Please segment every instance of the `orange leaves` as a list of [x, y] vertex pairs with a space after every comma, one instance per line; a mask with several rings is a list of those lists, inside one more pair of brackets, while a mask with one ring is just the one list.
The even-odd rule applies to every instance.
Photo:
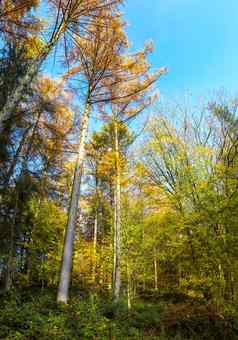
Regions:
[[122, 46], [126, 40], [126, 37], [124, 33], [122, 34], [121, 24], [118, 18], [110, 17], [107, 13], [102, 12], [99, 17], [91, 24], [87, 27], [88, 33], [88, 40], [77, 36], [73, 37], [76, 45], [70, 53], [72, 61], [81, 66], [73, 66], [68, 73], [68, 75], [75, 75], [77, 71], [79, 76], [84, 76], [90, 84], [90, 87], [96, 92], [102, 84], [102, 80], [107, 81], [111, 78], [112, 68], [116, 65], [120, 46]]
[[[90, 32], [95, 29], [98, 25], [97, 23], [98, 19], [105, 21], [108, 15], [116, 11], [117, 5], [122, 1], [118, 0], [114, 0], [110, 1], [106, 0], [48, 0], [53, 6], [56, 10], [58, 18], [61, 18], [55, 23], [60, 25], [60, 30], [69, 33], [74, 40], [77, 37], [90, 38]], [[59, 24], [60, 20], [62, 22]]]
[[[116, 117], [120, 120], [123, 116], [123, 120], [134, 117], [154, 101], [155, 97], [151, 90], [153, 84], [166, 70], [162, 68], [154, 72], [150, 72], [150, 64], [147, 59], [147, 55], [153, 51], [153, 43], [147, 42], [142, 50], [128, 55], [124, 52], [128, 47], [128, 41], [127, 36], [124, 30], [125, 23], [121, 20], [121, 14], [114, 10], [118, 1], [112, 1], [110, 6], [106, 6], [106, 1], [98, 1], [100, 5], [93, 20], [89, 21], [85, 24], [86, 35], [82, 36], [78, 31], [72, 31], [72, 37], [74, 41], [74, 47], [68, 52], [71, 69], [64, 75], [64, 79], [77, 81], [77, 84], [82, 84], [82, 89], [77, 88], [90, 105], [97, 105], [98, 110], [102, 113], [104, 117], [108, 116], [108, 104], [112, 104]], [[91, 9], [96, 3], [96, 1], [89, 1], [86, 6], [87, 10]], [[81, 1], [82, 8], [85, 1]], [[79, 4], [76, 0], [75, 7]], [[150, 90], [150, 96], [146, 93]]]
[[33, 36], [28, 37], [25, 42], [26, 50], [26, 54], [27, 58], [32, 59], [36, 57], [40, 54], [44, 47], [44, 43], [39, 37], [35, 36], [31, 35]]
[[9, 0], [2, 0], [0, 3], [0, 32], [1, 32], [20, 38], [27, 38], [28, 34], [38, 31], [40, 28], [39, 21], [35, 18], [27, 14], [32, 8], [37, 6], [39, 2], [38, 0], [21, 0], [17, 1]]
[[72, 127], [72, 120], [73, 116], [69, 106], [68, 105], [68, 93], [64, 89], [64, 84], [58, 81], [58, 82], [46, 77], [43, 77], [39, 79], [37, 86], [37, 90], [39, 93], [39, 104], [42, 105], [42, 109], [45, 114], [43, 114], [39, 123], [45, 136], [45, 140], [47, 141], [48, 147], [51, 150], [55, 150], [56, 146], [60, 152], [63, 146], [67, 144], [67, 140], [66, 136]]
[[11, 20], [17, 20], [24, 16], [31, 8], [35, 7], [39, 4], [39, 0], [21, 0], [17, 1], [9, 0], [2, 0], [0, 10], [1, 8], [0, 14], [0, 18], [8, 18]]
[[47, 77], [42, 77], [41, 79], [40, 77], [38, 84], [39, 88], [43, 95], [49, 97], [47, 98], [52, 99], [60, 95], [62, 90], [63, 85]]

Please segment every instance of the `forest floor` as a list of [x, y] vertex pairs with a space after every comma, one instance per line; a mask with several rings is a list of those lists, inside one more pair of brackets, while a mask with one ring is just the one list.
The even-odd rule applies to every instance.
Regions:
[[88, 293], [80, 294], [74, 289], [69, 305], [57, 305], [55, 301], [56, 293], [55, 289], [47, 289], [27, 288], [21, 291], [14, 291], [0, 298], [1, 311], [0, 316], [0, 339], [24, 339], [28, 340], [39, 339], [50, 339], [70, 340], [79, 339], [102, 339], [117, 340], [136, 339], [185, 340], [189, 339], [204, 340], [214, 339], [220, 340], [238, 339], [238, 320], [235, 316], [234, 308], [229, 312], [219, 313], [214, 305], [196, 299], [192, 299], [182, 294], [176, 293], [153, 293], [148, 291], [137, 300], [132, 302], [132, 308], [128, 310], [127, 302], [122, 300], [116, 305], [112, 304], [107, 296]]

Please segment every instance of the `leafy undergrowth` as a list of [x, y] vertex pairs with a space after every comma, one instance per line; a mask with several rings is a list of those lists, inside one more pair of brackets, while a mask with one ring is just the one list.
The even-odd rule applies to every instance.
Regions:
[[167, 340], [171, 339], [184, 340], [188, 339], [199, 340], [217, 339], [221, 340], [238, 339], [238, 319], [233, 315], [223, 315], [217, 312], [213, 306], [189, 301], [181, 302], [179, 298], [175, 301], [155, 297], [154, 303], [151, 298], [147, 303], [145, 297], [133, 305], [129, 312], [125, 301], [121, 301], [117, 305], [113, 305], [108, 299], [94, 295], [79, 296], [75, 293], [67, 306], [55, 304], [56, 291], [52, 290], [46, 290], [42, 291], [29, 289], [21, 293], [12, 293], [0, 298], [1, 311], [0, 316], [0, 339], [65, 339], [109, 339], [113, 340], [122, 339], [154, 339]]

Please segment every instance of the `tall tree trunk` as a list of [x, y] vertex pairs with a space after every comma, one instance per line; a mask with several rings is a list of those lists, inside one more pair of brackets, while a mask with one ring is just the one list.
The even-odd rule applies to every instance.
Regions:
[[4, 179], [2, 187], [4, 189], [6, 189], [9, 183], [14, 172], [15, 168], [17, 164], [18, 159], [22, 151], [22, 149], [24, 145], [27, 135], [32, 126], [29, 126], [24, 132], [21, 140], [15, 154], [11, 164]]
[[[145, 261], [145, 257], [143, 257], [143, 277], [142, 288], [144, 292], [146, 288], [146, 274]], [[142, 227], [142, 241], [143, 253], [144, 251], [144, 243], [145, 237], [144, 224]]]
[[229, 262], [230, 261], [226, 261], [226, 265], [225, 265], [223, 270], [224, 276], [224, 299], [227, 301], [233, 301], [234, 297], [234, 291], [233, 280], [231, 266]]
[[95, 286], [96, 270], [96, 264], [97, 246], [97, 242], [98, 224], [98, 212], [97, 208], [96, 208], [94, 224], [93, 245], [93, 256], [92, 273], [92, 277], [93, 283]]
[[126, 266], [127, 274], [127, 300], [128, 310], [132, 309], [131, 308], [131, 278], [130, 269], [128, 257], [127, 258]]
[[85, 150], [85, 145], [88, 127], [89, 116], [90, 114], [91, 108], [90, 104], [86, 103], [85, 108], [82, 119], [80, 137], [77, 156], [76, 164], [75, 166], [74, 177], [68, 215], [68, 219], [65, 233], [65, 237], [63, 253], [59, 284], [57, 298], [57, 302], [67, 303], [71, 272], [72, 262], [73, 245], [75, 230], [79, 199], [80, 195], [80, 191], [82, 172]]
[[112, 279], [113, 295], [114, 293], [115, 280], [116, 268], [116, 262], [117, 258], [116, 253], [116, 221], [117, 217], [116, 204], [116, 190], [114, 186], [114, 201], [113, 205], [114, 209], [113, 232], [113, 272]]
[[11, 230], [10, 243], [10, 247], [8, 259], [6, 269], [6, 273], [3, 292], [9, 292], [12, 286], [13, 264], [14, 248], [14, 226], [15, 225], [11, 224]]
[[158, 265], [157, 260], [156, 249], [154, 249], [154, 287], [157, 292], [158, 289]]
[[12, 282], [14, 269], [14, 256], [15, 246], [14, 248], [15, 242], [15, 238], [14, 240], [15, 235], [15, 231], [16, 221], [18, 206], [18, 195], [17, 193], [16, 200], [14, 210], [14, 214], [10, 229], [10, 245], [8, 259], [6, 269], [6, 274], [5, 279], [3, 292], [9, 292], [12, 286]]
[[121, 272], [120, 264], [121, 256], [120, 252], [121, 244], [120, 238], [121, 220], [121, 194], [120, 171], [119, 148], [118, 132], [118, 128], [116, 120], [114, 120], [115, 145], [115, 158], [116, 156], [115, 165], [116, 174], [115, 185], [115, 197], [114, 195], [115, 202], [114, 207], [115, 211], [114, 220], [114, 272], [113, 299], [115, 303], [118, 301], [120, 293], [121, 279]]
[[97, 254], [97, 243], [98, 225], [98, 220], [99, 204], [98, 185], [98, 179], [97, 162], [96, 160], [95, 175], [95, 194], [96, 198], [95, 215], [94, 225], [93, 240], [93, 255], [92, 274], [92, 280], [95, 287], [96, 270], [96, 266], [97, 258], [96, 260]]

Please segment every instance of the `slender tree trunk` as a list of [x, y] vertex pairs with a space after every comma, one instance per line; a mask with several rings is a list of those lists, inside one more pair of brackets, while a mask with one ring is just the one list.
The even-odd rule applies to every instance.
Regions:
[[96, 197], [95, 216], [94, 224], [93, 243], [93, 255], [92, 274], [92, 280], [95, 287], [96, 270], [96, 266], [97, 258], [96, 260], [97, 254], [97, 243], [98, 225], [98, 220], [99, 204], [98, 185], [98, 178], [97, 167], [97, 163], [96, 161], [95, 174], [95, 193]]
[[111, 258], [113, 258], [113, 265], [112, 270], [110, 274], [110, 281], [108, 287], [109, 290], [112, 295], [113, 295], [114, 276], [114, 271], [115, 273], [114, 266], [115, 261], [114, 256], [114, 227], [113, 225], [113, 229], [111, 233], [111, 239], [112, 241], [110, 243], [110, 250]]
[[4, 127], [4, 122], [10, 118], [12, 114], [12, 113], [17, 106], [21, 99], [26, 87], [31, 83], [33, 79], [37, 74], [43, 61], [43, 60], [37, 58], [37, 59], [30, 64], [25, 74], [19, 81], [16, 87], [12, 93], [13, 94], [9, 95], [4, 106], [1, 111], [0, 116], [0, 133], [3, 131]]
[[96, 264], [97, 246], [97, 242], [98, 224], [98, 213], [97, 208], [96, 208], [94, 224], [94, 228], [93, 243], [93, 258], [92, 273], [92, 277], [93, 283], [95, 286], [96, 269]]
[[80, 195], [80, 191], [82, 171], [83, 164], [85, 151], [85, 145], [88, 127], [89, 115], [90, 115], [91, 107], [88, 103], [86, 103], [84, 113], [82, 119], [80, 137], [77, 158], [75, 167], [73, 184], [72, 189], [68, 215], [68, 219], [65, 233], [65, 237], [63, 253], [59, 284], [57, 298], [57, 302], [67, 303], [71, 272], [72, 262], [73, 245], [75, 230], [79, 199]]
[[128, 258], [127, 259], [126, 265], [127, 273], [127, 300], [128, 310], [132, 309], [131, 308], [131, 281], [130, 268]]
[[224, 274], [224, 299], [227, 301], [232, 301], [234, 298], [234, 291], [232, 275], [231, 267], [229, 263], [226, 263], [223, 270]]
[[14, 241], [15, 233], [16, 219], [18, 207], [18, 196], [17, 194], [16, 201], [14, 211], [14, 215], [13, 220], [11, 224], [10, 231], [10, 245], [8, 259], [7, 263], [6, 274], [3, 291], [4, 293], [10, 291], [11, 287], [12, 287], [12, 283], [14, 268], [14, 251], [15, 239]]
[[[145, 258], [143, 255], [143, 279], [142, 288], [144, 292], [146, 288], [146, 273], [145, 262]], [[145, 238], [144, 233], [145, 235], [144, 228], [144, 224], [142, 227], [142, 246], [144, 250], [144, 242]]]
[[112, 279], [113, 295], [114, 293], [115, 280], [116, 268], [116, 262], [117, 258], [116, 253], [116, 221], [117, 217], [116, 204], [116, 190], [114, 187], [114, 218], [113, 223], [114, 221], [113, 230], [113, 272]]
[[39, 112], [37, 116], [37, 118], [34, 124], [31, 136], [28, 142], [28, 143], [24, 156], [22, 166], [21, 173], [24, 174], [27, 172], [27, 164], [31, 150], [32, 150], [32, 146], [35, 136], [36, 131], [38, 127], [40, 119], [41, 118], [42, 112]]
[[135, 299], [137, 295], [137, 289], [138, 291], [137, 286], [137, 278], [133, 280], [133, 298]]
[[3, 184], [3, 189], [7, 188], [7, 187], [14, 172], [15, 168], [17, 164], [18, 159], [20, 155], [26, 139], [28, 133], [31, 127], [31, 126], [27, 128], [24, 133], [15, 154], [11, 164], [8, 170], [5, 178]]
[[118, 301], [120, 293], [121, 279], [120, 257], [121, 245], [120, 237], [121, 219], [121, 192], [120, 173], [119, 152], [118, 129], [117, 123], [118, 122], [114, 121], [115, 137], [115, 145], [116, 169], [115, 192], [115, 203], [114, 210], [115, 208], [114, 225], [114, 269], [115, 273], [114, 276], [113, 295], [114, 303]]
[[7, 264], [5, 281], [4, 288], [4, 292], [9, 292], [12, 286], [13, 265], [14, 249], [14, 226], [15, 225], [11, 224], [11, 230], [10, 243], [10, 247], [8, 260]]
[[156, 249], [154, 249], [154, 287], [157, 292], [158, 289], [158, 271], [157, 260]]

